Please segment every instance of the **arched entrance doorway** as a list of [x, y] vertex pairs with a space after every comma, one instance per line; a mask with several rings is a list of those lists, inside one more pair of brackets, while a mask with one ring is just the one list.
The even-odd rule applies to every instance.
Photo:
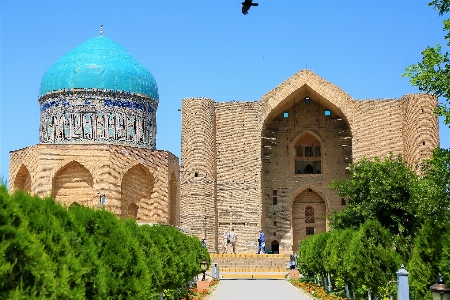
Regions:
[[277, 240], [273, 240], [271, 243], [271, 249], [273, 254], [279, 254], [279, 242]]
[[313, 234], [326, 231], [326, 204], [321, 195], [311, 188], [307, 188], [296, 196], [292, 204], [292, 224], [293, 240], [292, 251], [297, 253], [298, 249], [299, 241]]

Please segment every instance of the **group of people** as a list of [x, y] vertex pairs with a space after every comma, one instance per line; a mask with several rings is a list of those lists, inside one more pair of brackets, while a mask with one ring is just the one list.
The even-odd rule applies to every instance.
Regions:
[[[225, 231], [223, 235], [222, 252], [223, 254], [227, 254], [229, 250], [229, 249], [231, 245], [232, 254], [236, 254], [236, 246], [237, 234], [235, 233], [233, 227], [230, 232]], [[265, 237], [264, 233], [262, 229], [259, 229], [258, 248], [257, 254], [260, 254], [262, 249], [263, 253], [267, 253], [267, 251], [265, 245]]]
[[233, 227], [230, 232], [225, 231], [223, 235], [223, 242], [222, 244], [223, 248], [222, 252], [223, 254], [227, 254], [230, 247], [231, 246], [232, 253], [235, 254], [236, 254], [236, 246], [237, 234], [235, 233]]

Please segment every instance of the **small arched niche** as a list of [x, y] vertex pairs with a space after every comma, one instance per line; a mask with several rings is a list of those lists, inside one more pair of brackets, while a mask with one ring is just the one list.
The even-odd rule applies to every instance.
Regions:
[[22, 165], [17, 173], [17, 174], [14, 181], [14, 191], [21, 190], [22, 190], [29, 193], [31, 192], [31, 177], [29, 172], [25, 165]]
[[152, 198], [153, 188], [154, 190], [155, 179], [146, 167], [141, 164], [137, 164], [128, 170], [123, 177], [121, 187], [121, 213], [122, 217], [126, 218], [128, 217], [133, 218], [139, 221], [152, 222], [161, 222], [159, 212], [162, 208], [155, 203]]
[[295, 151], [295, 174], [322, 174], [322, 161], [321, 146], [321, 142], [318, 137], [314, 134], [310, 132], [304, 132], [297, 138], [294, 145]]
[[70, 205], [74, 202], [87, 206], [93, 206], [94, 204], [95, 194], [93, 188], [93, 178], [88, 169], [81, 164], [75, 161], [72, 161], [60, 169], [55, 175], [53, 179], [53, 196], [56, 201], [64, 204], [65, 205]]

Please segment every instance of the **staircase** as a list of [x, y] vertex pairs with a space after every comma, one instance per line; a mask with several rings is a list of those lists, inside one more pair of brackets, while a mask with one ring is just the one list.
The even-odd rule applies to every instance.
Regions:
[[208, 271], [208, 274], [212, 276], [212, 269], [216, 264], [219, 269], [219, 275], [220, 279], [285, 279], [289, 271], [287, 265], [290, 259], [290, 254], [246, 254], [210, 254], [211, 260], [211, 267]]

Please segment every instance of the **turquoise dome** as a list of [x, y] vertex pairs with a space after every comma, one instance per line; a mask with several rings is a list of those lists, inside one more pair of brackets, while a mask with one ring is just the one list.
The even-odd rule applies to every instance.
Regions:
[[122, 91], [146, 95], [154, 99], [159, 100], [158, 90], [156, 82], [152, 74], [130, 54], [125, 49], [106, 37], [102, 36], [98, 36], [83, 43], [67, 53], [46, 72], [42, 79], [40, 87], [40, 95], [56, 90], [76, 88], [93, 88]]

